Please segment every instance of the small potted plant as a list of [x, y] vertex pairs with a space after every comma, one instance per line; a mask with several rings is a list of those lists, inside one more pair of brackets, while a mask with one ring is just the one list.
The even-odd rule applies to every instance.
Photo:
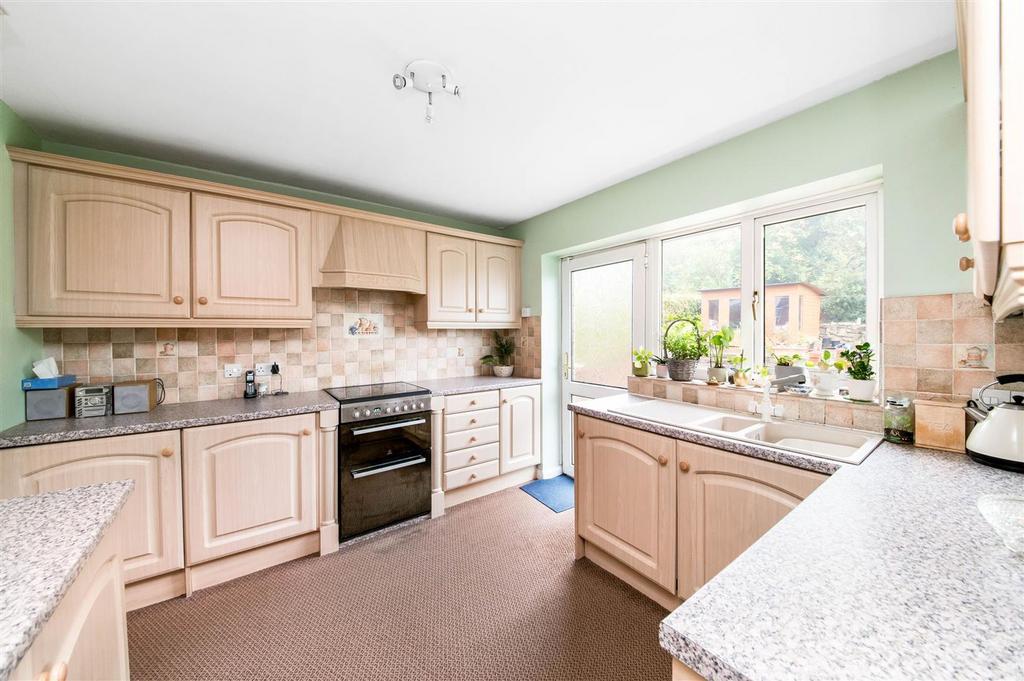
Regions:
[[710, 335], [708, 339], [709, 349], [709, 358], [711, 365], [708, 370], [708, 382], [721, 384], [726, 382], [728, 377], [728, 370], [724, 362], [724, 354], [734, 338], [734, 332], [731, 326], [727, 326]]
[[809, 360], [805, 363], [809, 371], [809, 380], [814, 389], [812, 395], [819, 397], [831, 397], [835, 395], [838, 387], [839, 374], [846, 366], [846, 362], [839, 358], [834, 361], [831, 351], [826, 349], [822, 351], [820, 357], [817, 361]]
[[516, 346], [514, 337], [510, 335], [504, 336], [495, 330], [492, 353], [481, 358], [481, 364], [491, 366], [495, 376], [502, 377], [508, 377], [512, 375], [514, 370], [514, 358]]
[[[705, 336], [697, 319], [688, 317], [678, 319], [670, 323], [666, 329], [663, 339], [663, 344], [668, 357], [668, 372], [671, 379], [677, 381], [692, 381], [697, 362], [705, 355], [707, 349]], [[669, 338], [669, 332], [674, 325], [680, 323], [689, 323], [693, 328]]]
[[669, 378], [667, 363], [667, 359], [664, 357], [655, 355], [651, 358], [655, 364], [657, 378], [665, 379]]
[[802, 358], [800, 354], [784, 355], [778, 355], [773, 353], [771, 356], [775, 363], [775, 367], [774, 372], [777, 379], [785, 378], [796, 375], [803, 375], [805, 372], [805, 367], [800, 365]]
[[749, 369], [744, 366], [746, 362], [744, 353], [742, 350], [741, 353], [728, 359], [729, 364], [733, 367], [733, 372], [731, 376], [731, 380], [734, 385], [738, 387], [745, 387], [749, 385]]
[[854, 401], [869, 402], [873, 401], [876, 386], [875, 371], [872, 365], [874, 354], [869, 342], [864, 342], [841, 352], [841, 356], [848, 364], [847, 368], [849, 399]]
[[633, 350], [632, 355], [633, 360], [632, 369], [632, 374], [637, 377], [648, 377], [650, 374], [650, 365], [654, 357], [652, 352], [642, 346]]

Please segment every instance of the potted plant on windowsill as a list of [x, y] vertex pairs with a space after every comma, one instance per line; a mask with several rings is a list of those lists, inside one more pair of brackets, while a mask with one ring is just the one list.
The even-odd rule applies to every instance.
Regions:
[[632, 367], [632, 375], [638, 377], [648, 377], [650, 374], [650, 365], [655, 354], [642, 346], [633, 350], [632, 355], [633, 360]]
[[836, 393], [840, 377], [839, 373], [846, 368], [846, 362], [841, 359], [832, 360], [833, 355], [830, 350], [824, 350], [817, 361], [809, 360], [805, 363], [809, 371], [809, 381], [814, 389], [811, 395], [819, 397], [833, 397]]
[[[663, 339], [664, 349], [668, 356], [668, 372], [671, 379], [677, 381], [692, 381], [697, 362], [705, 355], [707, 349], [705, 336], [696, 318], [686, 317], [672, 321], [666, 329]], [[692, 329], [682, 332], [671, 338], [669, 334], [674, 325], [684, 323], [691, 325]]]
[[740, 354], [729, 358], [728, 362], [733, 368], [731, 379], [734, 385], [738, 387], [746, 387], [749, 383], [749, 368], [745, 368], [745, 356], [742, 350]]
[[734, 332], [731, 326], [726, 326], [710, 335], [708, 339], [709, 347], [709, 359], [711, 365], [708, 370], [708, 384], [716, 383], [721, 384], [726, 383], [728, 376], [728, 370], [724, 362], [724, 354], [734, 338]]
[[495, 330], [492, 353], [484, 356], [481, 360], [481, 364], [491, 366], [495, 376], [502, 377], [510, 377], [514, 370], [515, 338], [510, 335], [504, 336]]
[[874, 354], [869, 342], [864, 342], [841, 352], [841, 357], [849, 363], [847, 370], [849, 397], [851, 401], [869, 402], [873, 401], [876, 385], [875, 371], [872, 365]]
[[652, 358], [655, 365], [656, 373], [656, 377], [665, 379], [669, 378], [667, 363], [667, 358], [656, 355], [655, 354]]
[[806, 368], [800, 365], [802, 358], [800, 354], [786, 355], [778, 355], [773, 353], [771, 357], [775, 362], [774, 372], [777, 379], [787, 378], [796, 375], [803, 375]]

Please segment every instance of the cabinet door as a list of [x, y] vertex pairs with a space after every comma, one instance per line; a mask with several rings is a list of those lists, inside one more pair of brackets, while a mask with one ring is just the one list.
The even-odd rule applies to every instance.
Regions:
[[500, 470], [502, 474], [541, 463], [541, 386], [534, 385], [517, 388], [504, 389], [500, 390], [500, 413], [499, 417], [500, 431]]
[[476, 322], [476, 294], [475, 253], [476, 243], [472, 240], [431, 233], [427, 235], [427, 319], [431, 322]]
[[678, 473], [678, 532], [679, 597], [688, 598], [751, 545], [802, 501], [826, 479], [825, 475], [681, 441], [677, 445]]
[[[111, 536], [120, 520], [116, 520], [69, 587], [54, 612], [42, 628], [12, 675], [13, 680], [69, 678], [78, 681], [109, 681], [129, 679], [128, 648], [124, 594], [123, 569], [117, 553], [116, 537]], [[127, 511], [123, 509], [119, 518], [123, 520]]]
[[675, 441], [661, 436], [587, 417], [579, 417], [577, 422], [579, 447], [577, 451], [576, 474], [578, 509], [578, 534], [640, 574], [672, 592], [676, 590], [676, 478], [674, 473]]
[[482, 242], [476, 242], [476, 286], [477, 322], [497, 322], [510, 323], [520, 320], [519, 293], [519, 249], [511, 246]]
[[189, 193], [149, 185], [39, 167], [29, 167], [28, 180], [28, 312], [34, 315], [189, 318], [190, 311]]
[[264, 420], [187, 429], [183, 431], [185, 486], [186, 554], [190, 565], [313, 531], [317, 528], [316, 490], [315, 413]]
[[315, 261], [317, 268], [313, 274], [315, 286], [405, 291], [420, 294], [426, 293], [426, 232], [420, 229], [364, 219], [313, 212]]
[[135, 480], [135, 487], [124, 507], [120, 521], [119, 552], [123, 561], [126, 583], [135, 581], [184, 567], [180, 431], [170, 431], [28, 447], [9, 450], [0, 458], [0, 495], [4, 498], [42, 493], [105, 482], [129, 479]]
[[311, 217], [308, 211], [251, 201], [196, 193], [193, 200], [194, 317], [206, 318], [308, 319], [312, 317], [311, 244]]

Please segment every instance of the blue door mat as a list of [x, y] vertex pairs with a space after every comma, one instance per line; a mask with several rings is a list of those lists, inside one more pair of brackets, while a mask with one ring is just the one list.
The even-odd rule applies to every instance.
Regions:
[[559, 513], [574, 507], [574, 482], [572, 478], [563, 474], [553, 478], [534, 481], [523, 485], [520, 489], [536, 499], [553, 511]]

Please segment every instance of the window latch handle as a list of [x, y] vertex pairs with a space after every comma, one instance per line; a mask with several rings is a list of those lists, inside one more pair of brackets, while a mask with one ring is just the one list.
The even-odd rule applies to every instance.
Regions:
[[759, 300], [759, 291], [755, 290], [752, 297], [752, 308], [753, 320], [757, 322], [757, 312]]

